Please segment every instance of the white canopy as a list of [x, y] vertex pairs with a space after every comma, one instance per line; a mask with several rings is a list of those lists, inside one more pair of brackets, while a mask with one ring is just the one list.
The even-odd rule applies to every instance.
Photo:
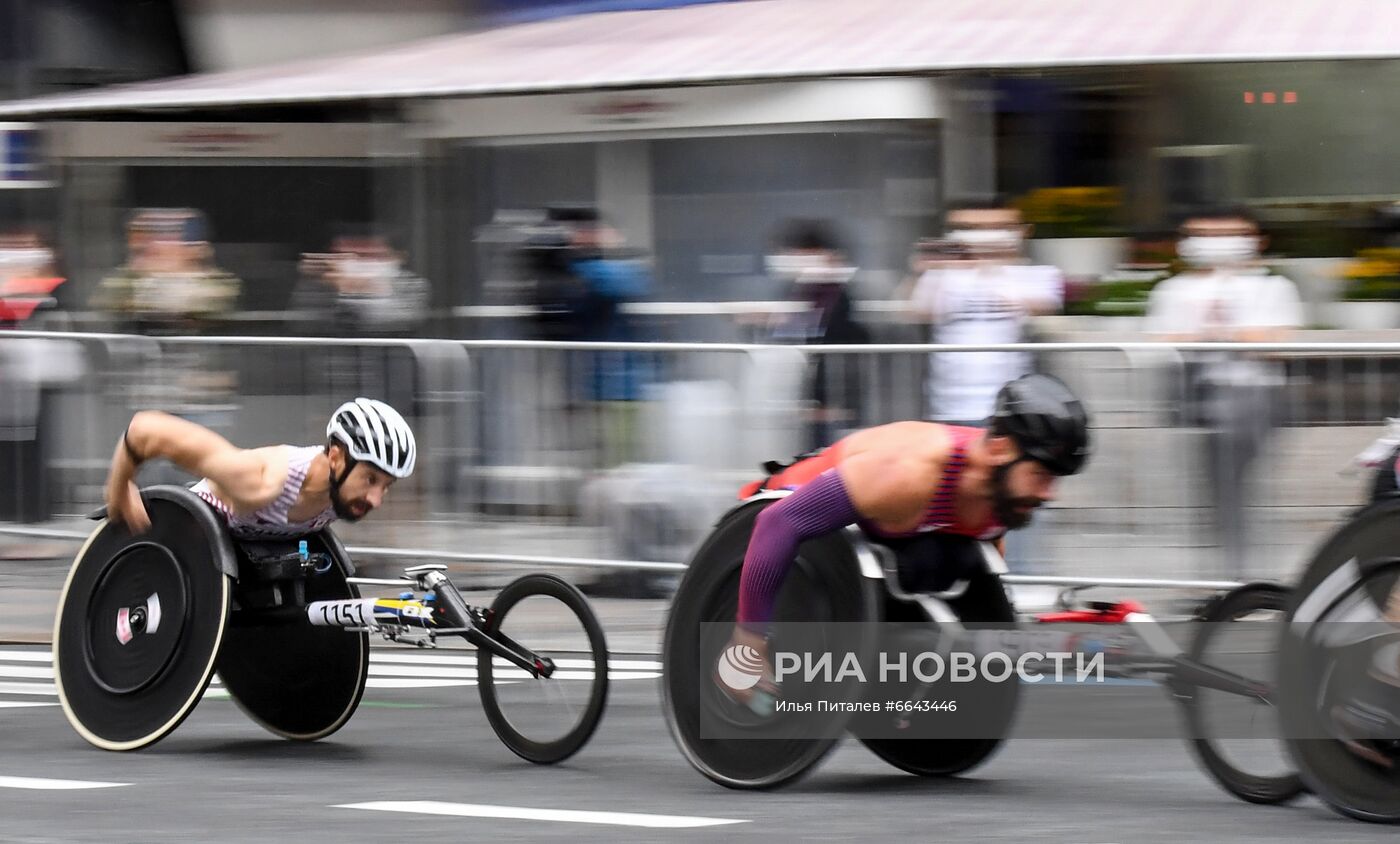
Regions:
[[1382, 58], [1400, 57], [1400, 3], [1389, 0], [1174, 0], [1168, 4], [1138, 0], [753, 0], [660, 10], [597, 13], [440, 37], [365, 53], [48, 96], [0, 104], [0, 116], [39, 117], [121, 111], [609, 89], [783, 79], [908, 74], [955, 70], [1237, 61]]

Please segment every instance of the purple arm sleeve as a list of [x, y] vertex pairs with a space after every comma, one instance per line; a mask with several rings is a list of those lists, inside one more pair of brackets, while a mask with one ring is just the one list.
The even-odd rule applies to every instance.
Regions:
[[746, 628], [761, 632], [771, 621], [777, 594], [802, 542], [840, 529], [857, 521], [858, 515], [836, 470], [830, 468], [781, 501], [768, 507], [758, 516], [742, 567], [737, 622]]

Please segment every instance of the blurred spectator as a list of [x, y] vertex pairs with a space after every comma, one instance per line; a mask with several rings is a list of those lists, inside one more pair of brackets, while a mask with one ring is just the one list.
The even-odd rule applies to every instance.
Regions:
[[[1063, 305], [1063, 280], [1056, 267], [1027, 265], [1022, 248], [1029, 227], [1023, 224], [1019, 210], [1000, 203], [962, 205], [949, 211], [947, 242], [934, 251], [928, 242], [913, 262], [922, 271], [910, 295], [910, 307], [915, 316], [932, 324], [931, 343], [983, 345], [1024, 342], [1029, 316], [1057, 311]], [[941, 422], [982, 426], [992, 411], [999, 386], [1031, 371], [1030, 356], [1019, 352], [932, 353], [927, 388], [927, 418]]]
[[[1177, 254], [1192, 268], [1155, 286], [1149, 301], [1146, 329], [1160, 339], [1179, 342], [1276, 342], [1285, 340], [1304, 321], [1299, 294], [1291, 280], [1269, 274], [1258, 259], [1265, 241], [1255, 220], [1246, 210], [1227, 209], [1201, 213], [1186, 220], [1181, 228]], [[1208, 428], [1205, 456], [1214, 495], [1215, 525], [1227, 576], [1244, 577], [1247, 565], [1245, 498], [1251, 465], [1279, 418], [1279, 394], [1283, 381], [1280, 367], [1258, 358], [1210, 352], [1188, 358], [1188, 391], [1183, 408], [1186, 423]]]
[[36, 231], [22, 231], [0, 236], [0, 327], [16, 327], [28, 320], [37, 310], [56, 307], [54, 292], [66, 279], [55, 270], [55, 255]]
[[[48, 465], [54, 419], [52, 389], [81, 377], [84, 368], [79, 345], [73, 342], [34, 338], [11, 338], [0, 345], [0, 520], [36, 522], [52, 518], [53, 497]], [[0, 236], [0, 329], [31, 327], [26, 324], [38, 310], [55, 307], [54, 291], [66, 280], [55, 271], [55, 255], [36, 231], [21, 231]], [[56, 555], [51, 545], [29, 543], [4, 549], [6, 557], [42, 558]]]
[[[849, 285], [857, 270], [848, 263], [830, 226], [821, 220], [795, 219], [786, 223], [776, 236], [774, 253], [766, 261], [770, 275], [787, 285], [786, 299], [802, 304], [802, 310], [775, 316], [772, 326], [773, 340], [801, 344], [863, 344], [869, 342], [869, 333], [854, 317]], [[835, 442], [846, 429], [857, 426], [860, 402], [861, 360], [818, 354], [810, 370], [811, 385], [807, 391], [814, 403], [809, 416], [806, 449], [820, 448]]]
[[118, 323], [137, 331], [187, 333], [202, 331], [234, 311], [241, 291], [241, 280], [215, 266], [204, 215], [192, 209], [144, 209], [133, 214], [127, 229], [128, 261], [102, 280], [92, 304], [113, 317]]
[[532, 308], [531, 323], [533, 339], [564, 342], [582, 340], [588, 332], [585, 311], [587, 307], [588, 287], [573, 265], [577, 254], [575, 250], [575, 226], [570, 218], [584, 212], [573, 209], [552, 209], [545, 214], [544, 218], [526, 229], [521, 250], [519, 271], [527, 279], [528, 303]]
[[[128, 260], [102, 280], [91, 302], [96, 309], [106, 312], [121, 330], [155, 336], [219, 333], [237, 308], [242, 286], [241, 279], [215, 266], [206, 219], [201, 212], [188, 208], [156, 208], [135, 211], [127, 224]], [[237, 375], [224, 347], [166, 346], [148, 366], [118, 373], [107, 385], [135, 405], [161, 408], [214, 428], [225, 424], [237, 393]]]
[[[641, 254], [627, 249], [622, 234], [604, 220], [594, 207], [581, 206], [550, 208], [546, 217], [567, 235], [567, 246], [546, 246], [552, 252], [538, 251], [545, 271], [537, 277], [536, 300], [543, 332], [552, 334], [551, 339], [587, 342], [639, 342], [647, 339], [635, 315], [627, 313], [623, 305], [643, 299], [651, 290], [651, 276]], [[596, 440], [605, 466], [640, 459], [639, 402], [655, 376], [652, 356], [640, 352], [600, 351], [567, 357], [575, 365], [569, 376], [576, 394], [592, 404], [597, 427]]]
[[309, 317], [311, 333], [347, 336], [402, 336], [414, 334], [422, 329], [427, 317], [430, 291], [428, 282], [403, 267], [403, 256], [394, 250], [383, 235], [345, 235], [334, 238], [329, 253], [304, 254], [300, 265], [302, 280], [293, 296], [292, 309]]

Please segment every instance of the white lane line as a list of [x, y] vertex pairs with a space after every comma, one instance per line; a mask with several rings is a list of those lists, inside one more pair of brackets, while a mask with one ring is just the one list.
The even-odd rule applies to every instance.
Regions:
[[399, 653], [394, 651], [386, 652], [377, 652], [372, 650], [370, 656], [370, 664], [389, 663], [443, 665], [475, 665], [476, 659], [474, 654], [461, 656], [443, 655], [430, 653], [414, 652]]
[[[413, 666], [381, 665], [371, 665], [370, 677], [409, 677], [476, 680], [477, 673], [475, 668], [444, 668]], [[494, 675], [501, 678], [514, 679], [527, 679], [530, 675], [502, 660], [495, 669]], [[563, 680], [592, 680], [595, 672], [578, 670], [559, 670], [552, 675], [552, 679]], [[654, 679], [661, 676], [658, 672], [631, 672], [609, 671], [610, 679]]]
[[[380, 676], [378, 671], [372, 671], [366, 683], [367, 688], [386, 689], [444, 688], [455, 687], [473, 687], [478, 684], [473, 672], [464, 672], [446, 677], [410, 677]], [[56, 686], [51, 683], [0, 682], [0, 695], [57, 696]], [[515, 669], [495, 671], [497, 685], [508, 685], [531, 679], [525, 672]], [[609, 678], [615, 681], [628, 680], [657, 679], [662, 675], [652, 672], [612, 672]], [[216, 675], [203, 696], [209, 699], [226, 699], [231, 696]], [[556, 680], [592, 680], [594, 675], [590, 672], [578, 672], [560, 671], [553, 676]], [[20, 704], [0, 704], [0, 708], [11, 708], [22, 705], [35, 706], [51, 705], [44, 703], [24, 703]]]
[[371, 664], [370, 676], [398, 677], [448, 678], [461, 679], [469, 678], [476, 679], [476, 668], [469, 669], [445, 667], [440, 668], [419, 666], [388, 666]]
[[39, 790], [76, 790], [121, 787], [131, 785], [128, 783], [102, 782], [36, 778], [0, 776], [0, 788], [9, 788]]
[[[461, 655], [443, 655], [414, 652], [400, 653], [395, 651], [379, 652], [371, 652], [370, 659], [372, 665], [388, 663], [393, 664], [449, 665], [472, 666], [478, 663], [475, 654]], [[609, 660], [610, 669], [650, 671], [659, 671], [663, 668], [660, 662], [644, 660]], [[557, 666], [563, 668], [589, 668], [595, 663], [589, 659], [561, 658], [554, 660]]]
[[[573, 671], [563, 670], [554, 672], [550, 679], [557, 680], [593, 680], [595, 675], [593, 671]], [[658, 678], [662, 674], [655, 672], [609, 672], [609, 680], [652, 679]], [[515, 679], [532, 679], [528, 672], [512, 667], [510, 668], [498, 668], [494, 670], [493, 676], [498, 678]]]
[[46, 695], [57, 696], [56, 686], [52, 684], [38, 683], [6, 683], [0, 682], [0, 694]]
[[0, 701], [0, 709], [13, 708], [23, 708], [46, 707], [58, 706], [58, 702], [20, 702]]
[[705, 827], [746, 823], [748, 820], [703, 817], [591, 811], [546, 809], [478, 804], [464, 804], [433, 801], [377, 801], [373, 802], [332, 806], [338, 808], [462, 817], [494, 818], [668, 829]]
[[431, 688], [461, 687], [477, 685], [476, 680], [454, 680], [432, 679], [402, 678], [383, 678], [369, 677], [366, 682], [366, 688], [396, 689]]
[[23, 662], [38, 662], [51, 663], [53, 654], [49, 651], [18, 651], [0, 650], [0, 660]]
[[54, 672], [52, 668], [23, 666], [16, 666], [0, 665], [0, 677], [23, 678], [54, 679]]
[[[476, 666], [476, 654], [454, 655], [414, 652], [400, 653], [390, 649], [389, 651], [371, 651], [370, 660], [372, 665], [391, 664], [442, 666]], [[10, 651], [0, 650], [0, 662], [27, 662], [51, 664], [52, 656], [50, 652]], [[649, 660], [609, 660], [609, 670], [659, 672], [662, 668], [661, 662]], [[561, 658], [554, 661], [559, 668], [579, 669], [591, 667], [594, 663], [590, 659]]]

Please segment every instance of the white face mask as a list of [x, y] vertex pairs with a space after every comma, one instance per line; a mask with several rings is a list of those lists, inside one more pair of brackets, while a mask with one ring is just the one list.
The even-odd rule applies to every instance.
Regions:
[[783, 280], [803, 284], [830, 283], [846, 283], [854, 274], [854, 267], [830, 266], [826, 257], [819, 255], [803, 255], [787, 253], [766, 256], [766, 267], [770, 275]]
[[37, 248], [18, 249], [0, 250], [0, 265], [6, 265], [38, 268], [47, 265], [52, 261], [52, 252], [47, 249]]
[[1247, 262], [1258, 256], [1258, 239], [1252, 236], [1193, 236], [1182, 239], [1178, 245], [1178, 254], [1189, 264], [1196, 267], [1218, 267]]
[[1022, 243], [1022, 236], [1019, 229], [1006, 228], [1002, 229], [954, 229], [949, 234], [949, 239], [975, 253], [998, 253], [1019, 251]]
[[399, 270], [399, 262], [395, 260], [365, 259], [347, 261], [342, 267], [342, 272], [347, 276], [359, 278], [381, 278], [395, 276]]

